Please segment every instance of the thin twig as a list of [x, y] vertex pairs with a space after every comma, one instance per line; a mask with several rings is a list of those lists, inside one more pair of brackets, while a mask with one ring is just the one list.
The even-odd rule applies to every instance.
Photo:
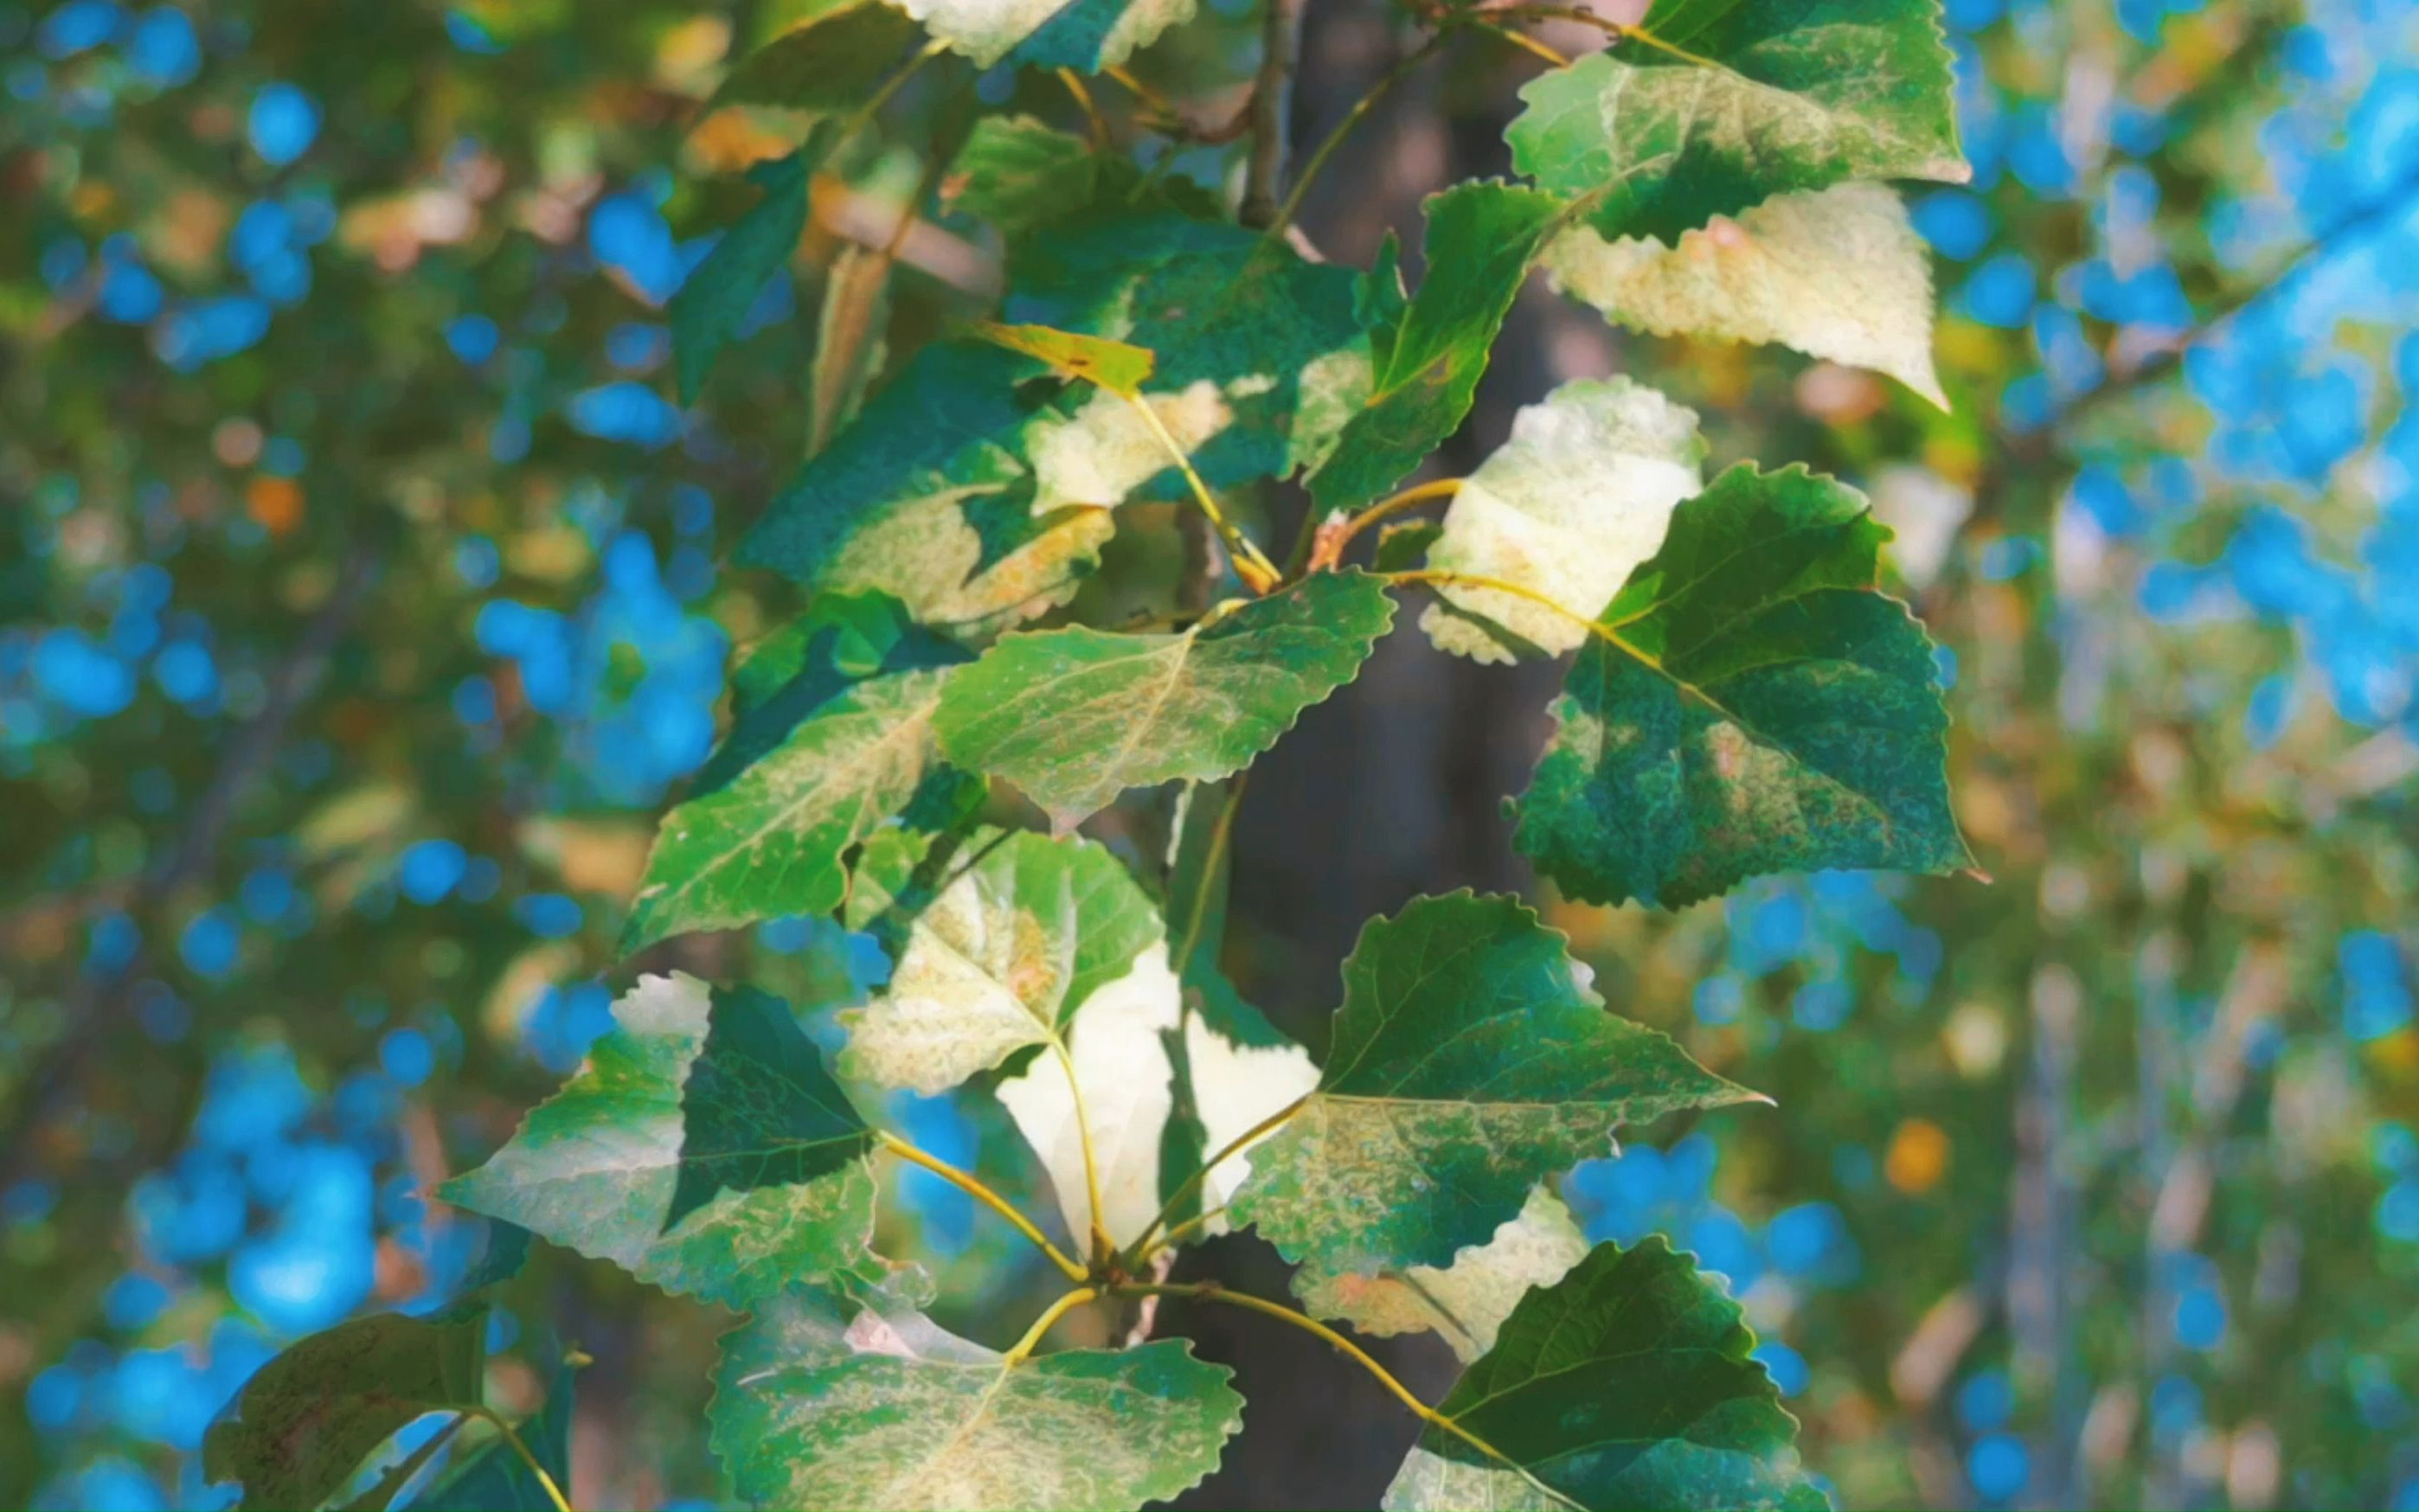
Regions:
[[[126, 913], [139, 918], [168, 899], [180, 886], [210, 870], [238, 808], [275, 760], [295, 717], [319, 687], [335, 650], [372, 598], [372, 589], [382, 569], [382, 552], [376, 541], [362, 540], [346, 555], [327, 599], [313, 615], [268, 680], [269, 697], [252, 721], [232, 737], [177, 840], [141, 878], [123, 902]], [[34, 1160], [34, 1134], [81, 1091], [82, 1072], [92, 1056], [114, 1039], [128, 1000], [126, 990], [146, 968], [150, 952], [145, 947], [113, 971], [82, 970], [61, 1001], [66, 1034], [18, 1080], [19, 1101], [0, 1139], [0, 1190], [15, 1184]]]
[[1313, 152], [1296, 177], [1288, 196], [1268, 224], [1265, 235], [1271, 238], [1280, 237], [1294, 220], [1321, 171], [1346, 140], [1393, 87], [1435, 54], [1451, 33], [1441, 29], [1399, 60], [1350, 106], [1346, 116]]
[[1308, 1103], [1307, 1093], [1282, 1107], [1238, 1136], [1202, 1165], [1178, 1187], [1141, 1235], [1125, 1254], [1130, 1268], [1148, 1253], [1152, 1240], [1177, 1209], [1201, 1187], [1212, 1171], [1240, 1150], [1282, 1126]]
[[1338, 528], [1333, 548], [1338, 562], [1344, 549], [1352, 539], [1376, 522], [1391, 515], [1442, 498], [1449, 498], [1457, 493], [1467, 480], [1456, 477], [1431, 481], [1404, 489], [1359, 513]]
[[1056, 69], [1056, 76], [1077, 104], [1086, 119], [1091, 142], [1095, 149], [1105, 149], [1111, 145], [1108, 124], [1080, 75], [1072, 68]]
[[1031, 1355], [1050, 1328], [1074, 1307], [1092, 1301], [1100, 1295], [1099, 1289], [1087, 1285], [1069, 1291], [1055, 1302], [1037, 1319], [1025, 1335], [1002, 1358], [1003, 1366], [1012, 1366]]
[[937, 39], [929, 42], [903, 65], [852, 114], [843, 121], [839, 134], [833, 139], [829, 153], [835, 154], [883, 109], [928, 63], [948, 50], [948, 44]]
[[1572, 60], [1546, 43], [1513, 27], [1482, 22], [1480, 25], [1482, 29], [1538, 57], [1552, 67], [1567, 67]]
[[1238, 575], [1254, 594], [1264, 595], [1277, 586], [1283, 577], [1259, 548], [1229, 522], [1182, 445], [1169, 432], [1148, 399], [1137, 393], [1121, 393], [1122, 397], [1136, 410], [1165, 449], [1188, 483], [1196, 503], [1215, 527], [1227, 548]]
[[534, 1456], [511, 1424], [492, 1410], [481, 1405], [462, 1409], [466, 1414], [477, 1416], [494, 1427], [537, 1481], [557, 1512], [574, 1512], [564, 1491]]
[[1262, 55], [1247, 110], [1252, 139], [1240, 218], [1246, 226], [1266, 227], [1278, 219], [1278, 188], [1286, 170], [1287, 152], [1287, 127], [1292, 79], [1297, 61], [1303, 0], [1263, 0]]
[[1221, 1204], [1170, 1227], [1158, 1237], [1155, 1247], [1160, 1251], [1159, 1258], [1163, 1260], [1172, 1257], [1176, 1249], [1194, 1235], [1206, 1231], [1207, 1226], [1226, 1211], [1227, 1204]]
[[1114, 1254], [1115, 1246], [1107, 1232], [1094, 1142], [1080, 1081], [1071, 1055], [1063, 1040], [1054, 1036], [1049, 1044], [1067, 1080], [1084, 1168], [1088, 1211], [1089, 1250], [1096, 1263]]
[[883, 1130], [874, 1135], [880, 1146], [945, 1180], [994, 1210], [1037, 1247], [1070, 1279], [1080, 1283], [1089, 1279], [1089, 1273], [1059, 1250], [1027, 1217], [974, 1176]]

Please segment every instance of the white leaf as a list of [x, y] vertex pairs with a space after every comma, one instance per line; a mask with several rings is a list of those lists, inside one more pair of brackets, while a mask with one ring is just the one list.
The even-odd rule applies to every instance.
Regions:
[[[1161, 1207], [1160, 1161], [1162, 1140], [1173, 1107], [1172, 1069], [1162, 1034], [1178, 1025], [1181, 992], [1163, 940], [1141, 951], [1127, 973], [1092, 993], [1071, 1020], [1069, 1049], [1093, 1141], [1106, 1229], [1120, 1245], [1138, 1238]], [[1300, 1046], [1245, 1047], [1210, 1030], [1198, 1014], [1188, 1017], [1185, 1042], [1209, 1149], [1212, 1153], [1317, 1085], [1318, 1071]], [[1022, 1075], [1002, 1081], [997, 1094], [1049, 1171], [1071, 1235], [1088, 1234], [1091, 1215], [1074, 1104], [1065, 1070], [1053, 1057], [1041, 1056]], [[1249, 1172], [1248, 1152], [1239, 1152], [1211, 1172], [1200, 1198], [1205, 1209], [1219, 1207]], [[1223, 1231], [1223, 1220], [1215, 1220], [1208, 1231]]]
[[[1625, 378], [1567, 382], [1516, 416], [1510, 439], [1464, 481], [1444, 518], [1442, 534], [1427, 554], [1430, 567], [1513, 581], [1583, 616], [1604, 609], [1634, 569], [1658, 549], [1675, 506], [1701, 489], [1703, 450], [1693, 412]], [[1532, 601], [1495, 590], [1455, 587], [1441, 591], [1447, 604], [1430, 607], [1420, 623], [1440, 649], [1483, 661], [1512, 661], [1517, 651], [1484, 621], [1550, 655], [1575, 650], [1588, 637], [1584, 625]]]
[[1118, 65], [1169, 27], [1192, 19], [1198, 0], [900, 0], [903, 8], [925, 25], [932, 35], [986, 68], [997, 63], [1037, 32], [1055, 22], [1071, 33], [1064, 42], [1045, 46], [1029, 61], [1038, 66], [1073, 66], [1090, 72]]
[[1155, 909], [1114, 856], [1091, 841], [983, 830], [970, 839], [975, 859], [916, 918], [889, 985], [872, 1003], [840, 1016], [851, 1036], [840, 1067], [848, 1075], [931, 1095], [958, 1085], [1024, 1046], [1052, 1042], [1071, 1014], [1116, 976], [1163, 929]]
[[1819, 191], [1780, 193], [1731, 218], [1719, 217], [1669, 247], [1649, 237], [1609, 240], [1585, 226], [1564, 233], [1548, 247], [1543, 261], [1556, 285], [1621, 324], [1654, 333], [1784, 345], [1813, 356], [1887, 374], [1943, 409], [1948, 408], [1931, 359], [1934, 312], [1928, 252], [1893, 191], [1876, 183], [1850, 182]]
[[[1115, 507], [1144, 483], [1172, 468], [1174, 459], [1157, 434], [1128, 399], [1096, 389], [1074, 414], [1038, 421], [1027, 441], [1037, 486], [1032, 510], [1037, 518], [1070, 506]], [[1148, 393], [1144, 396], [1168, 434], [1190, 454], [1199, 450], [1233, 422], [1233, 411], [1217, 385], [1205, 378], [1176, 393]], [[1265, 380], [1246, 380], [1252, 393], [1264, 392], [1270, 386]]]

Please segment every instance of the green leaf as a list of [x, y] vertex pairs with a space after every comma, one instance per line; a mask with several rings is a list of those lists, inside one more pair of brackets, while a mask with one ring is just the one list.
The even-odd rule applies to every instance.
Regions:
[[1507, 131], [1516, 166], [1551, 193], [1572, 199], [1599, 194], [1588, 220], [1604, 237], [1650, 237], [1665, 240], [1780, 193], [1860, 179], [1919, 178], [1963, 183], [1969, 176], [1956, 139], [1950, 57], [1939, 29], [1937, 0], [1662, 0], [1647, 13], [1643, 28], [1684, 56], [1634, 39], [1541, 76], [1520, 91], [1527, 108]]
[[1368, 395], [1309, 481], [1316, 500], [1326, 510], [1358, 508], [1389, 490], [1457, 428], [1467, 414], [1492, 343], [1561, 208], [1553, 195], [1489, 180], [1457, 185], [1425, 201], [1425, 275], [1407, 305], [1386, 292], [1384, 276], [1362, 284], [1361, 310], [1389, 322], [1375, 329], [1370, 339], [1379, 358]]
[[706, 106], [705, 113], [732, 105], [767, 106], [829, 115], [855, 110], [870, 100], [921, 35], [913, 17], [879, 0], [862, 0], [825, 11], [765, 42], [733, 67]]
[[1572, 897], [1603, 903], [1634, 898], [1673, 908], [1716, 895], [1750, 876], [1783, 871], [1884, 868], [1942, 872], [1971, 865], [1949, 808], [1944, 765], [1946, 717], [1932, 644], [1903, 605], [1874, 589], [1881, 546], [1889, 536], [1854, 489], [1798, 467], [1767, 475], [1741, 464], [1675, 513], [1662, 548], [1636, 573], [1602, 616], [1621, 643], [1597, 640], [1577, 659], [1554, 709], [1557, 724], [1521, 804], [1515, 843]]
[[[1072, 219], [1016, 247], [1010, 267], [1020, 313], [1041, 325], [1139, 345], [1157, 358], [1149, 393], [1158, 416], [1211, 486], [1224, 488], [1316, 465], [1366, 393], [1370, 377], [1368, 338], [1353, 310], [1354, 274], [1343, 268], [1307, 262], [1288, 245], [1238, 225], [1162, 210], [1105, 210]], [[1161, 442], [1128, 405], [1108, 394], [1088, 394], [1079, 409], [1038, 430], [1030, 444], [1041, 504], [1117, 502], [1129, 496], [1181, 499], [1184, 486]]]
[[[686, 975], [645, 977], [613, 1007], [617, 1027], [595, 1042], [582, 1070], [556, 1096], [532, 1111], [521, 1129], [485, 1165], [439, 1186], [445, 1201], [524, 1226], [554, 1242], [614, 1262], [666, 1290], [740, 1308], [793, 1281], [823, 1276], [864, 1259], [873, 1222], [873, 1182], [861, 1156], [871, 1139], [784, 1006], [760, 993], [715, 989]], [[700, 1204], [701, 1181], [715, 1188]]]
[[1366, 1275], [1327, 1272], [1307, 1265], [1296, 1273], [1293, 1285], [1306, 1310], [1318, 1317], [1348, 1319], [1363, 1335], [1386, 1335], [1436, 1331], [1466, 1364], [1492, 1348], [1502, 1321], [1532, 1288], [1552, 1286], [1582, 1259], [1590, 1247], [1567, 1207], [1542, 1184], [1532, 1191], [1518, 1216], [1502, 1226], [1485, 1244], [1462, 1248], [1448, 1268], [1420, 1266]]
[[1663, 1034], [1606, 1013], [1602, 999], [1577, 980], [1565, 940], [1515, 898], [1461, 894], [1414, 900], [1394, 918], [1371, 920], [1344, 968], [1345, 996], [1320, 1081], [1299, 1113], [1261, 1148], [1232, 1208], [1237, 1222], [1254, 1225], [1287, 1255], [1332, 1273], [1449, 1265], [1461, 1248], [1488, 1242], [1543, 1178], [1611, 1149], [1614, 1130], [1679, 1110], [1751, 1101], [1754, 1095], [1703, 1070]]
[[963, 637], [982, 636], [1064, 601], [1088, 574], [1113, 528], [1103, 507], [1055, 507], [1035, 512], [1035, 477], [1024, 459], [1025, 433], [1046, 408], [1022, 385], [1044, 370], [1032, 359], [978, 342], [958, 341], [924, 347], [775, 501], [739, 549], [743, 563], [772, 567], [818, 591], [882, 591], [902, 601], [919, 622]]
[[923, 637], [896, 645], [887, 660], [909, 668], [852, 684], [828, 659], [809, 654], [807, 666], [783, 690], [744, 715], [701, 777], [698, 793], [666, 813], [620, 942], [625, 953], [676, 933], [736, 927], [770, 918], [825, 913], [840, 904], [846, 892], [845, 852], [912, 801], [934, 771], [932, 720], [950, 669], [935, 664], [961, 654]]
[[[732, 676], [734, 725], [742, 725], [778, 696], [788, 694], [798, 713], [806, 712], [848, 684], [910, 666], [943, 665], [953, 658], [932, 649], [932, 641], [916, 638], [914, 624], [897, 599], [876, 593], [851, 594], [818, 594], [802, 613], [746, 649]], [[717, 788], [763, 752], [728, 739], [716, 758], [730, 756], [729, 770], [719, 780], [699, 784]], [[820, 680], [809, 690], [799, 683], [811, 672]], [[753, 745], [766, 744], [761, 733]]]
[[1444, 1427], [1430, 1426], [1385, 1496], [1388, 1512], [1429, 1512], [1557, 1506], [1524, 1473], [1588, 1512], [1635, 1508], [1821, 1508], [1828, 1499], [1803, 1473], [1794, 1443], [1795, 1427], [1762, 1365], [1749, 1358], [1754, 1342], [1735, 1303], [1657, 1235], [1630, 1249], [1600, 1244], [1555, 1285], [1529, 1292], [1510, 1313], [1495, 1343], [1438, 1406], [1442, 1414], [1513, 1460], [1518, 1470], [1488, 1458]]
[[[553, 1512], [554, 1503], [520, 1456], [499, 1437], [464, 1460], [451, 1474], [408, 1504], [414, 1512]], [[516, 1428], [523, 1443], [566, 1497], [571, 1497], [570, 1440], [574, 1400], [573, 1373], [569, 1368], [557, 1368], [539, 1413]]]
[[1161, 1340], [1123, 1350], [1073, 1350], [1014, 1362], [944, 1331], [889, 1298], [858, 1304], [820, 1289], [795, 1288], [765, 1304], [749, 1323], [727, 1337], [710, 1411], [711, 1443], [743, 1498], [757, 1505], [979, 1512], [1094, 1512], [1175, 1497], [1216, 1468], [1225, 1441], [1240, 1428], [1240, 1404], [1225, 1367], [1196, 1360], [1184, 1341]]
[[[1456, 491], [1427, 561], [1431, 568], [1491, 577], [1520, 585], [1582, 615], [1595, 615], [1660, 544], [1673, 508], [1703, 486], [1700, 467], [1704, 452], [1694, 413], [1625, 377], [1567, 382], [1516, 415], [1510, 439], [1481, 464]], [[1512, 661], [1522, 648], [1555, 656], [1578, 648], [1590, 638], [1584, 625], [1522, 597], [1492, 589], [1446, 586], [1420, 622], [1440, 649], [1483, 661]]]
[[1096, 842], [1022, 832], [978, 834], [966, 849], [971, 860], [916, 918], [887, 988], [870, 1005], [841, 1015], [851, 1039], [841, 1065], [847, 1073], [886, 1088], [907, 1088], [930, 1095], [955, 1086], [1025, 1046], [1062, 1041], [1071, 1017], [1098, 991], [1133, 968], [1136, 958], [1163, 933], [1161, 918], [1120, 862]]
[[1069, 68], [1091, 73], [1120, 64], [1169, 28], [1192, 19], [1198, 0], [901, 0], [933, 36], [987, 69], [1013, 54], [1016, 64], [1038, 69]]
[[1357, 572], [1319, 573], [1180, 634], [1115, 634], [1080, 626], [1006, 637], [974, 664], [954, 674], [934, 720], [943, 749], [957, 764], [1012, 779], [1065, 829], [1111, 803], [1121, 790], [1180, 779], [1210, 779], [1232, 774], [1276, 742], [1304, 709], [1351, 680], [1391, 622], [1394, 608], [1379, 579]]
[[1101, 181], [1104, 159], [1084, 138], [1054, 128], [1031, 116], [991, 116], [980, 118], [954, 160], [943, 193], [952, 208], [993, 222], [1008, 238], [1016, 239], [1083, 211], [1093, 203]]
[[[1084, 1129], [1088, 1127], [1102, 1194], [1103, 1229], [1120, 1246], [1139, 1240], [1169, 1193], [1163, 1180], [1163, 1155], [1175, 1109], [1177, 1059], [1183, 1059], [1191, 1112], [1198, 1122], [1201, 1152], [1178, 1177], [1188, 1176], [1210, 1152], [1219, 1150], [1311, 1088], [1318, 1072], [1305, 1052], [1260, 1022], [1268, 1040], [1248, 1043], [1219, 1031], [1204, 1014], [1181, 1011], [1179, 985], [1163, 941], [1155, 940], [1133, 960], [1131, 970], [1093, 994], [1071, 1017], [1066, 1036], [1074, 1085], [1082, 1089], [1085, 1119], [1078, 1121], [1067, 1069], [1053, 1057], [1036, 1057], [1020, 1074], [1001, 1080], [997, 1095], [1049, 1171], [1070, 1234], [1089, 1234], [1092, 1216], [1083, 1150]], [[1219, 1207], [1249, 1172], [1249, 1155], [1240, 1151], [1219, 1165], [1203, 1183], [1204, 1201]], [[1219, 1220], [1204, 1232], [1224, 1231]]]
[[1841, 183], [1821, 191], [1783, 193], [1682, 237], [1674, 248], [1646, 237], [1610, 241], [1584, 225], [1560, 236], [1548, 246], [1545, 265], [1559, 288], [1589, 303], [1615, 322], [1656, 334], [1783, 344], [1811, 356], [1888, 374], [1945, 410], [1932, 355], [1934, 314], [1929, 249], [1915, 231], [1896, 193], [1883, 184]]
[[804, 1186], [824, 1177], [845, 1172], [867, 1152], [872, 1140], [868, 1127], [827, 1072], [785, 1003], [750, 988], [725, 988], [715, 992], [704, 1044], [689, 1066], [681, 1095], [683, 1132], [677, 1178], [661, 1230], [668, 1232], [725, 1192], [743, 1194]]
[[244, 1508], [316, 1508], [341, 1489], [369, 1455], [396, 1431], [425, 1412], [479, 1404], [487, 1308], [481, 1303], [426, 1319], [387, 1313], [350, 1320], [296, 1342], [259, 1369], [235, 1399], [234, 1412], [210, 1426], [202, 1447], [207, 1480], [242, 1482]]
[[725, 233], [673, 296], [669, 310], [682, 404], [695, 403], [713, 362], [734, 335], [769, 279], [785, 267], [804, 231], [809, 212], [808, 188], [811, 163], [821, 153], [813, 147], [750, 170], [748, 177], [764, 192], [761, 201]]
[[[1184, 482], [1159, 433], [1129, 399], [1089, 386], [1033, 383], [1050, 368], [1026, 354], [961, 340], [922, 348], [776, 500], [740, 551], [742, 562], [774, 567], [818, 590], [882, 590], [902, 600], [918, 621], [967, 638], [983, 637], [1067, 599], [1092, 567], [1113, 526], [1106, 511], [1132, 497], [1181, 498]], [[1315, 264], [1240, 227], [1150, 208], [1074, 215], [1017, 250], [1013, 293], [1022, 316], [1062, 334], [1140, 347], [1156, 357], [1144, 402], [1214, 487], [1282, 474], [1314, 460], [1366, 391], [1366, 340], [1350, 313], [1350, 272]]]

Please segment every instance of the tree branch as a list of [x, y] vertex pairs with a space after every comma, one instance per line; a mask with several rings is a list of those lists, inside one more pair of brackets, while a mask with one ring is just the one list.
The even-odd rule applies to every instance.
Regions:
[[[348, 551], [330, 592], [269, 680], [269, 696], [258, 715], [230, 740], [177, 840], [143, 874], [123, 900], [127, 913], [139, 916], [158, 906], [187, 882], [209, 871], [239, 805], [272, 763], [297, 713], [317, 690], [333, 652], [364, 607], [383, 565], [381, 550], [365, 540]], [[128, 1007], [130, 986], [142, 976], [152, 952], [141, 946], [126, 962], [111, 971], [80, 970], [62, 1000], [65, 1033], [19, 1081], [18, 1098], [0, 1142], [0, 1189], [15, 1184], [34, 1163], [33, 1135], [80, 1093], [84, 1072], [94, 1054], [112, 1039]]]
[[1252, 142], [1240, 216], [1245, 225], [1266, 228], [1276, 221], [1279, 202], [1278, 193], [1287, 157], [1287, 120], [1289, 111], [1292, 77], [1297, 65], [1303, 0], [1265, 0], [1262, 57], [1248, 111]]

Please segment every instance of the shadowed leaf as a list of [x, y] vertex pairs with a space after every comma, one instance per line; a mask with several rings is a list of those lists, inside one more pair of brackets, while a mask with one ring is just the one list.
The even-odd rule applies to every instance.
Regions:
[[1903, 605], [1873, 588], [1886, 531], [1854, 489], [1799, 468], [1764, 475], [1741, 464], [1677, 510], [1661, 549], [1636, 572], [1602, 616], [1622, 643], [1595, 640], [1576, 661], [1555, 707], [1557, 728], [1520, 802], [1515, 842], [1570, 896], [1595, 903], [1638, 900], [1676, 907], [1718, 894], [1748, 877], [1775, 872], [1881, 867], [1941, 872], [1971, 864], [1949, 807], [1943, 765], [1947, 721], [1932, 644]]
[[314, 1508], [331, 1497], [388, 1437], [427, 1412], [478, 1405], [488, 1308], [479, 1303], [424, 1319], [390, 1313], [357, 1319], [300, 1340], [260, 1368], [205, 1438], [202, 1459], [207, 1479], [241, 1481], [244, 1508]]
[[1520, 1467], [1506, 1467], [1441, 1427], [1428, 1427], [1385, 1497], [1387, 1512], [1462, 1512], [1466, 1509], [1549, 1508], [1563, 1505], [1522, 1476], [1522, 1471], [1587, 1512], [1634, 1508], [1756, 1508], [1808, 1512], [1829, 1505], [1827, 1497], [1799, 1468], [1793, 1421], [1762, 1366], [1749, 1357], [1754, 1342], [1736, 1304], [1656, 1235], [1631, 1249], [1600, 1244], [1555, 1285], [1529, 1291], [1504, 1320], [1493, 1348], [1470, 1367], [1438, 1409]]
[[1378, 358], [1369, 393], [1309, 482], [1322, 510], [1357, 509], [1393, 487], [1458, 427], [1468, 411], [1495, 339], [1562, 205], [1554, 196], [1523, 187], [1480, 180], [1460, 184], [1425, 201], [1425, 273], [1408, 303], [1402, 301], [1390, 253], [1364, 282], [1358, 306], [1374, 323], [1369, 336]]
[[[615, 1263], [665, 1290], [742, 1307], [794, 1280], [823, 1276], [864, 1259], [872, 1227], [873, 1183], [859, 1155], [870, 1136], [849, 1116], [805, 1036], [760, 1022], [739, 1032], [750, 1048], [780, 1057], [738, 1078], [716, 1069], [691, 1098], [756, 1100], [715, 1109], [705, 1148], [688, 1150], [683, 1092], [725, 1002], [738, 1002], [742, 1015], [787, 1011], [758, 993], [716, 1001], [705, 984], [686, 976], [647, 977], [613, 1006], [617, 1027], [594, 1043], [585, 1066], [556, 1096], [532, 1111], [519, 1132], [483, 1166], [441, 1184], [438, 1195], [462, 1207], [518, 1223], [552, 1242]], [[701, 1162], [718, 1189], [670, 1223], [693, 1163]]]
[[1261, 1147], [1232, 1210], [1291, 1257], [1333, 1273], [1450, 1265], [1463, 1247], [1486, 1242], [1519, 1211], [1539, 1180], [1611, 1150], [1614, 1130], [1679, 1110], [1747, 1102], [1755, 1095], [1703, 1070], [1665, 1035], [1607, 1013], [1601, 999], [1576, 980], [1565, 939], [1515, 898], [1461, 894], [1415, 900], [1394, 918], [1371, 920], [1344, 968], [1345, 996], [1319, 1083], [1300, 1112]]

